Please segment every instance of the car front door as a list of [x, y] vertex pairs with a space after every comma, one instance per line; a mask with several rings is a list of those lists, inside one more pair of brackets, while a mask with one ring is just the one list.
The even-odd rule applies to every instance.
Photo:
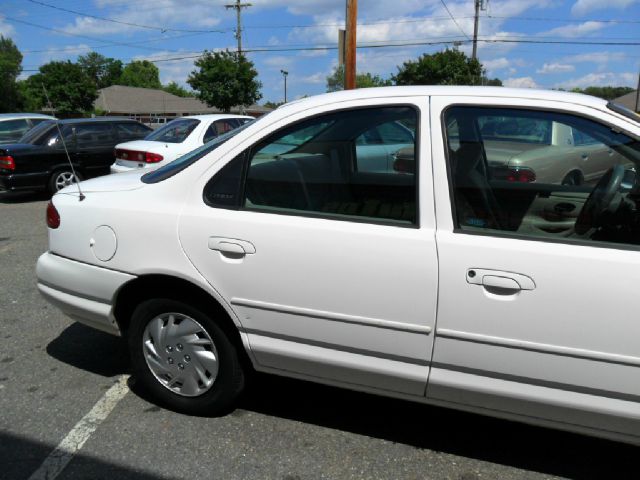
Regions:
[[359, 388], [372, 389], [419, 397], [424, 396], [430, 363], [437, 293], [437, 257], [435, 247], [431, 167], [419, 169], [420, 174], [358, 172], [356, 166], [359, 160], [355, 139], [363, 132], [386, 121], [397, 120], [416, 126], [421, 116], [423, 129], [422, 141], [414, 146], [424, 162], [429, 162], [427, 99], [403, 99], [400, 107], [381, 100], [380, 104], [344, 103], [339, 111], [327, 112], [323, 106], [294, 122], [285, 119], [264, 128], [261, 139], [232, 151], [233, 160], [195, 190], [180, 220], [180, 239], [190, 260], [233, 309], [249, 342], [258, 369], [295, 375]]
[[[557, 422], [596, 430], [601, 434], [618, 431], [631, 437], [640, 433], [640, 323], [634, 301], [640, 284], [640, 237], [634, 224], [638, 211], [622, 177], [602, 177], [598, 187], [529, 183], [492, 181], [486, 165], [490, 162], [476, 121], [486, 110], [511, 121], [545, 118], [579, 128], [636, 164], [640, 163], [639, 129], [601, 111], [594, 121], [594, 110], [576, 105], [519, 99], [487, 99], [467, 97], [458, 107], [445, 97], [432, 98], [433, 141], [438, 251], [440, 267], [438, 318], [432, 370], [427, 395], [436, 401], [454, 402], [460, 406]], [[455, 144], [446, 136], [455, 124]], [[623, 183], [612, 184], [614, 178]]]

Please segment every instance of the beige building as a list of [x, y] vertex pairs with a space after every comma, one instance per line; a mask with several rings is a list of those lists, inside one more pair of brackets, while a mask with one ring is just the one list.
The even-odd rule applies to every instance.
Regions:
[[[183, 98], [161, 90], [114, 85], [100, 90], [99, 95], [94, 103], [94, 107], [105, 112], [110, 116], [123, 116], [133, 118], [147, 124], [162, 123], [176, 117], [191, 115], [218, 113], [223, 113], [214, 107], [210, 107], [196, 98]], [[245, 108], [242, 113], [256, 117], [271, 111], [268, 107], [253, 105]], [[240, 114], [242, 110], [238, 107], [233, 107], [231, 113]]]

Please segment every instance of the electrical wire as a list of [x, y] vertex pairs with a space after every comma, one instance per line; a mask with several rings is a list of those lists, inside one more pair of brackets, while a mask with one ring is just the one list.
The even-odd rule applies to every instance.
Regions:
[[446, 4], [444, 0], [440, 0], [440, 1], [449, 15], [451, 19], [458, 28], [467, 39], [467, 40], [471, 41], [470, 37], [467, 35], [458, 23], [455, 18], [450, 11]]

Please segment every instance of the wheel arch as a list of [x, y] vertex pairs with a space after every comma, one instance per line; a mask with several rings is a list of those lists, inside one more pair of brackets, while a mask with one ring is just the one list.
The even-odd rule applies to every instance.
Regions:
[[243, 362], [252, 363], [240, 333], [239, 326], [235, 323], [230, 314], [220, 301], [201, 287], [187, 280], [169, 275], [163, 274], [146, 274], [133, 279], [122, 286], [116, 294], [113, 303], [113, 314], [124, 338], [127, 334], [133, 311], [141, 302], [155, 298], [166, 298], [188, 303], [194, 306], [213, 318], [216, 323], [227, 333], [238, 350]]

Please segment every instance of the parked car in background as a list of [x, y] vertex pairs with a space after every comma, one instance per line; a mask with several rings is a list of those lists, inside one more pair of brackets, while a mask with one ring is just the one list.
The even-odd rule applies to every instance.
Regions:
[[[0, 190], [32, 190], [45, 189], [53, 193], [76, 181], [109, 173], [109, 168], [113, 158], [113, 147], [121, 142], [145, 137], [152, 130], [136, 121], [123, 118], [110, 117], [84, 119], [46, 120], [28, 132], [16, 143], [0, 146]], [[65, 146], [75, 170], [75, 178], [68, 158]]]
[[[484, 117], [558, 122], [602, 143], [636, 167], [640, 166], [640, 123], [635, 116], [603, 100], [567, 92], [504, 88], [415, 86], [348, 90], [296, 101], [208, 143], [155, 171], [113, 175], [85, 182], [81, 203], [73, 186], [57, 193], [47, 207], [49, 249], [36, 264], [39, 291], [71, 318], [127, 339], [136, 383], [161, 405], [192, 414], [219, 414], [228, 410], [240, 393], [249, 366], [260, 371], [640, 444], [640, 324], [634, 299], [640, 284], [640, 174], [615, 161], [592, 185], [493, 180], [490, 176], [481, 129]], [[381, 140], [393, 150], [403, 143], [405, 127], [413, 141], [395, 153], [398, 169], [379, 169], [358, 143], [362, 135], [383, 126], [403, 124], [403, 128]], [[574, 153], [567, 151], [553, 160], [561, 164]], [[432, 434], [426, 421], [423, 435]]]
[[111, 173], [119, 173], [141, 168], [148, 169], [156, 169], [195, 149], [225, 133], [253, 120], [253, 117], [246, 116], [219, 114], [180, 117], [173, 120], [159, 128], [142, 140], [116, 145], [115, 160], [111, 168]]
[[32, 128], [46, 120], [56, 120], [52, 116], [34, 113], [8, 113], [6, 114], [0, 114], [0, 144], [15, 143]]

